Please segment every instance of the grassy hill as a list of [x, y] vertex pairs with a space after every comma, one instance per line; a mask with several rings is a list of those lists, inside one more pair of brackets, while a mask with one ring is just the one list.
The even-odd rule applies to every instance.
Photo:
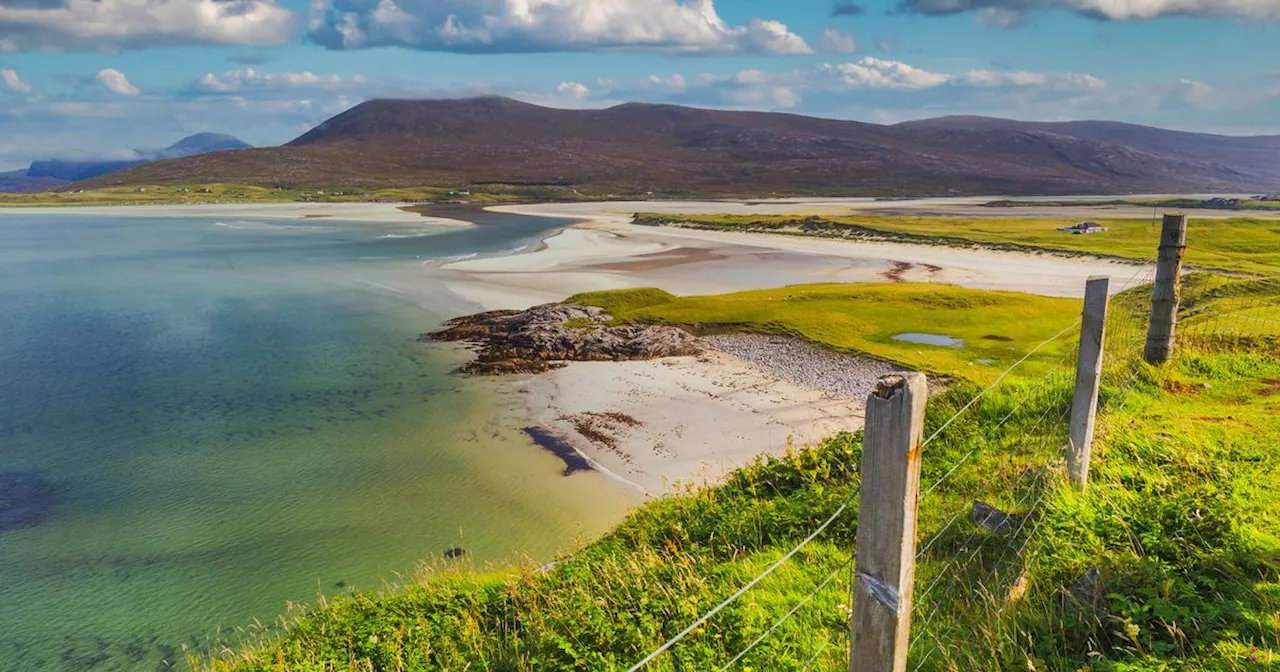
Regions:
[[1138, 127], [1142, 132], [1098, 134], [1087, 124], [1075, 133], [1024, 127], [1016, 121], [973, 128], [903, 124], [891, 126], [772, 113], [713, 110], [632, 103], [601, 110], [554, 109], [503, 98], [491, 97], [461, 100], [371, 100], [346, 111], [283, 146], [214, 154], [149, 164], [88, 182], [87, 187], [217, 181], [292, 188], [345, 187], [368, 189], [426, 185], [481, 188], [489, 184], [572, 188], [591, 193], [681, 195], [827, 194], [834, 195], [1057, 194], [1259, 189], [1280, 184], [1280, 171], [1270, 159], [1280, 144], [1275, 138], [1225, 138]]
[[[921, 537], [912, 664], [927, 670], [1268, 670], [1280, 664], [1280, 409], [1280, 341], [1274, 336], [1229, 341], [1191, 340], [1167, 367], [1154, 368], [1132, 361], [1139, 341], [1143, 289], [1116, 298], [1091, 488], [1081, 495], [1063, 486], [1059, 464], [1071, 389], [1070, 362], [1004, 383], [959, 416], [924, 452]], [[639, 508], [611, 533], [549, 567], [484, 572], [440, 560], [407, 586], [381, 594], [350, 593], [299, 611], [249, 645], [193, 661], [200, 670], [623, 670], [755, 576], [827, 519], [857, 488], [860, 439], [849, 434], [732, 473], [722, 485], [655, 500]], [[856, 530], [856, 511], [851, 509], [789, 562], [653, 663], [654, 670], [718, 669], [821, 585], [820, 590], [740, 662], [739, 670], [843, 669], [849, 602], [848, 564]], [[762, 304], [760, 292], [727, 296], [720, 302], [674, 298], [654, 291], [594, 294], [578, 297], [646, 320], [693, 313], [709, 322], [772, 329], [776, 322], [802, 324], [814, 297], [793, 287], [782, 300], [794, 307], [746, 317], [742, 304]], [[1199, 319], [1219, 322], [1232, 311], [1225, 297], [1245, 295], [1280, 306], [1280, 289], [1273, 283], [1192, 279]], [[926, 433], [933, 433], [976, 395], [977, 386], [961, 382], [929, 401]], [[1015, 515], [1016, 528], [1002, 535], [980, 531], [964, 515], [975, 498]], [[1092, 568], [1102, 577], [1104, 597], [1095, 603], [1073, 597], [1073, 587]], [[818, 301], [835, 300], [823, 287]], [[910, 289], [893, 299], [911, 301]]]

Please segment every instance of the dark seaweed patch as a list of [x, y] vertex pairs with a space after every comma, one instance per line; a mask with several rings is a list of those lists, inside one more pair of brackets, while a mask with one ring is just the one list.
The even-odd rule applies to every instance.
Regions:
[[565, 466], [563, 475], [568, 476], [579, 471], [589, 471], [593, 469], [591, 463], [569, 444], [545, 429], [534, 427], [527, 427], [522, 430], [539, 446], [554, 454], [564, 462]]

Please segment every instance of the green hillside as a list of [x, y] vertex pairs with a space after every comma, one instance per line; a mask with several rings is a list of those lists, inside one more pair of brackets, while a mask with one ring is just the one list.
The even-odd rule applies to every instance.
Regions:
[[[1172, 364], [1158, 369], [1134, 362], [1136, 324], [1144, 298], [1142, 289], [1116, 299], [1110, 362], [1104, 384], [1091, 488], [1082, 496], [1063, 486], [1059, 462], [1072, 379], [1069, 362], [1023, 379], [1008, 379], [964, 412], [925, 448], [921, 510], [913, 664], [929, 670], [1048, 670], [1271, 669], [1280, 662], [1280, 388], [1280, 343], [1273, 333], [1189, 341]], [[440, 561], [407, 585], [381, 594], [350, 593], [288, 616], [282, 629], [263, 630], [249, 645], [193, 661], [202, 670], [600, 670], [625, 669], [754, 577], [826, 520], [857, 488], [861, 438], [846, 434], [733, 473], [722, 485], [650, 501], [607, 535], [549, 567], [486, 572]], [[821, 585], [829, 583], [737, 664], [743, 670], [843, 669], [849, 601], [847, 566], [856, 531], [856, 504], [794, 558], [649, 665], [654, 670], [718, 669]], [[725, 313], [717, 317], [702, 299], [680, 299], [646, 290], [593, 295], [595, 302], [639, 318], [687, 317], [690, 310], [721, 323], [740, 318], [760, 292], [722, 297]], [[1222, 295], [1249, 291], [1259, 301], [1280, 301], [1280, 292], [1270, 283], [1198, 293], [1197, 319], [1230, 325]], [[960, 382], [929, 401], [927, 432], [933, 433], [976, 395], [978, 386]], [[1020, 521], [1011, 534], [983, 533], [966, 518], [975, 498], [994, 504]], [[1104, 578], [1106, 599], [1092, 606], [1071, 597], [1071, 587], [1092, 567]], [[1014, 338], [1034, 339], [1031, 326]], [[895, 295], [910, 301], [910, 288]]]

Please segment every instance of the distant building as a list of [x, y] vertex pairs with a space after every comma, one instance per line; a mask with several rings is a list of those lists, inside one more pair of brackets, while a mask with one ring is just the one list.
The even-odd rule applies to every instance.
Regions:
[[1086, 222], [1080, 222], [1068, 227], [1059, 228], [1059, 231], [1078, 235], [1083, 234], [1088, 234], [1106, 232], [1108, 229], [1095, 222], [1088, 221]]

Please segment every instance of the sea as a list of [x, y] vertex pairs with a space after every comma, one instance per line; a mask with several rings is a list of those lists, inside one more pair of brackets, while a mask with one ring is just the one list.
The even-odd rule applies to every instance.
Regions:
[[437, 266], [450, 259], [517, 253], [531, 248], [566, 222], [462, 208], [437, 214], [473, 222], [474, 226], [240, 218], [130, 216], [50, 210], [0, 213], [0, 670], [113, 671], [185, 669], [187, 659], [270, 634], [287, 612], [346, 591], [381, 591], [455, 564], [484, 569], [549, 561], [619, 521], [636, 496], [594, 472], [566, 474], [562, 461], [532, 443], [488, 381], [454, 375], [467, 352], [418, 342], [416, 336], [475, 308], [451, 293]]

